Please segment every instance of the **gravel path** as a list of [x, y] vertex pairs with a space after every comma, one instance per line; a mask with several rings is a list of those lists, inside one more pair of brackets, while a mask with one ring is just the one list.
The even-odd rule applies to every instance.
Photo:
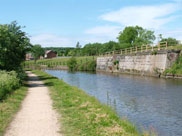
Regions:
[[5, 136], [59, 136], [62, 134], [58, 133], [59, 130], [59, 126], [57, 117], [58, 115], [52, 107], [52, 102], [50, 97], [49, 94], [48, 88], [44, 86], [43, 82], [38, 79], [37, 76], [29, 72], [27, 72], [29, 77], [30, 77], [29, 83], [30, 87], [28, 91], [28, 93], [24, 101], [23, 101], [21, 110], [18, 112], [14, 119], [11, 123], [5, 134]]

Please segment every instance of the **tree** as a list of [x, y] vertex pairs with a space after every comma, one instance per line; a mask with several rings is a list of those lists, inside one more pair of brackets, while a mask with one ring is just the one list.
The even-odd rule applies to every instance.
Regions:
[[82, 50], [82, 54], [85, 55], [91, 56], [94, 55], [99, 55], [101, 52], [102, 44], [100, 43], [92, 43], [94, 44], [88, 43], [90, 44], [86, 44]]
[[109, 41], [109, 42], [103, 44], [101, 49], [101, 53], [110, 52], [115, 50], [119, 50], [121, 48], [119, 44], [118, 43], [113, 41]]
[[21, 30], [22, 28], [22, 27], [17, 25], [17, 21], [16, 23], [15, 21], [10, 24], [0, 25], [0, 69], [9, 71], [14, 70], [18, 71], [17, 70], [21, 67], [21, 64], [25, 59], [26, 52], [30, 50], [31, 46], [29, 39], [27, 36], [27, 34]]
[[163, 38], [160, 40], [161, 44], [165, 44], [165, 42], [168, 42], [168, 45], [171, 46], [171, 45], [174, 46], [178, 44], [179, 43], [175, 38], [169, 37], [167, 38]]
[[126, 48], [130, 47], [139, 46], [143, 45], [150, 44], [155, 40], [155, 36], [153, 31], [148, 30], [138, 26], [132, 27], [134, 26], [131, 26], [127, 27], [122, 31], [119, 33], [118, 40], [122, 48]]
[[81, 54], [81, 46], [79, 42], [77, 42], [76, 47], [73, 52], [73, 54], [72, 52], [73, 56], [80, 56]]
[[45, 52], [43, 48], [42, 49], [41, 45], [37, 44], [33, 46], [31, 50], [32, 54], [34, 58], [35, 64], [36, 62], [40, 57], [40, 56], [44, 56]]
[[76, 48], [80, 49], [81, 47], [80, 43], [78, 42], [77, 41]]

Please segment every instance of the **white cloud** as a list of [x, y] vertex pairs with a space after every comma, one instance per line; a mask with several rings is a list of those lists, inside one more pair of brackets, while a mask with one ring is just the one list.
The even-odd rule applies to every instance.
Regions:
[[157, 37], [160, 33], [161, 34], [163, 35], [163, 39], [164, 38], [172, 37], [177, 39], [178, 40], [182, 40], [182, 28], [178, 28], [180, 29], [172, 29], [174, 30], [169, 29], [165, 29], [157, 30], [155, 33]]
[[116, 39], [116, 38], [121, 30], [122, 30], [122, 27], [118, 26], [112, 26], [107, 25], [103, 26], [97, 26], [89, 29], [85, 31], [85, 34], [94, 35], [98, 37], [102, 37], [109, 38], [108, 40], [112, 40]]
[[39, 44], [43, 46], [44, 47], [73, 47], [73, 45], [74, 41], [70, 38], [68, 37], [64, 37], [51, 34], [39, 34], [41, 35], [32, 36], [30, 39], [32, 44]]
[[125, 26], [133, 26], [137, 25], [141, 26], [145, 28], [152, 28], [156, 29], [173, 20], [179, 16], [173, 15], [176, 11], [180, 10], [180, 7], [175, 3], [169, 3], [171, 4], [167, 4], [152, 6], [132, 6], [119, 9], [121, 10], [111, 12], [100, 16], [100, 18], [106, 21], [109, 21], [119, 23]]

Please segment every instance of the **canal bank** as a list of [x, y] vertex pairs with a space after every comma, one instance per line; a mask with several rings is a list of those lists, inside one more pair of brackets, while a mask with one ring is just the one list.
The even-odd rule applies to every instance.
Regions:
[[46, 70], [47, 73], [65, 81], [67, 83], [72, 86], [75, 86], [82, 89], [88, 94], [96, 98], [103, 104], [109, 105], [116, 110], [118, 115], [122, 118], [125, 117], [135, 124], [141, 131], [142, 129], [149, 130], [151, 129], [157, 132], [161, 136], [172, 136], [170, 135], [181, 136], [182, 134], [181, 128], [182, 120], [181, 112], [182, 99], [181, 101], [182, 93], [182, 84], [181, 80], [166, 79], [162, 79], [144, 76], [135, 76], [130, 74], [105, 73], [99, 73], [101, 72], [94, 73], [78, 72], [72, 73], [67, 71], [53, 70]]
[[67, 135], [72, 135], [76, 136], [85, 135], [110, 135], [121, 136], [119, 135], [128, 136], [137, 136], [142, 135], [146, 136], [149, 134], [140, 134], [137, 130], [135, 126], [125, 119], [121, 120], [115, 112], [109, 107], [100, 103], [95, 97], [92, 97], [88, 95], [83, 91], [80, 89], [76, 87], [71, 86], [67, 84], [62, 80], [60, 80], [54, 76], [49, 75], [42, 71], [32, 71], [39, 76], [42, 81], [49, 87], [50, 91], [51, 97], [53, 100], [53, 105], [54, 107], [61, 115], [60, 121], [62, 122], [62, 131]]

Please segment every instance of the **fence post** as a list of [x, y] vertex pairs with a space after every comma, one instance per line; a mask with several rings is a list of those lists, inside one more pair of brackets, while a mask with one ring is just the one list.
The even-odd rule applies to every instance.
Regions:
[[166, 40], [166, 51], [168, 47], [168, 42]]
[[160, 50], [160, 41], [158, 44], [158, 50]]

